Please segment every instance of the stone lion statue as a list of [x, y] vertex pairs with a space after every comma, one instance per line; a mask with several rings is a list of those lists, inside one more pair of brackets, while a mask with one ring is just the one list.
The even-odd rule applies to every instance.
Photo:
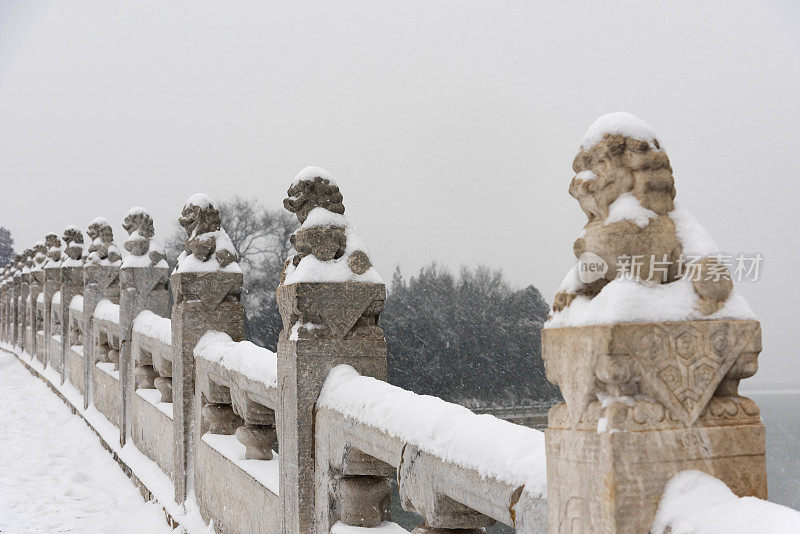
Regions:
[[[648, 284], [670, 284], [687, 275], [690, 268], [672, 216], [676, 192], [669, 158], [643, 121], [628, 114], [611, 114], [600, 119], [593, 125], [573, 163], [574, 176], [568, 189], [588, 218], [582, 235], [574, 242], [573, 251], [579, 262], [577, 268], [586, 272], [586, 262], [601, 259], [608, 269], [595, 277], [582, 277], [560, 290], [555, 297], [553, 309], [556, 313], [567, 308], [578, 295], [595, 298], [606, 285], [619, 276], [627, 276]], [[693, 264], [692, 285], [698, 297], [698, 308], [704, 315], [710, 315], [723, 307], [733, 288], [729, 273], [714, 256], [698, 258]]]

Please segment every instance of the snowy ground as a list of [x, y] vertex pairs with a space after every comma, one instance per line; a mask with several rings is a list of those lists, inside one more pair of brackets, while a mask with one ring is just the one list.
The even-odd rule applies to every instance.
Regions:
[[91, 533], [169, 533], [163, 512], [157, 504], [144, 502], [137, 489], [106, 450], [102, 448], [97, 437], [81, 419], [73, 414], [62, 401], [39, 380], [32, 376], [13, 355], [0, 351], [0, 406], [3, 410], [0, 416], [0, 533], [45, 533], [68, 532]]

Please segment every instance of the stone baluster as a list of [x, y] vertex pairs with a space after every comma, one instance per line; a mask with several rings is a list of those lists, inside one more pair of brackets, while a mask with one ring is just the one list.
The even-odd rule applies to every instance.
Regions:
[[3, 266], [0, 270], [0, 341], [7, 342], [7, 332], [8, 306], [7, 302], [8, 298], [8, 266]]
[[70, 305], [73, 297], [83, 293], [84, 282], [83, 271], [85, 249], [83, 232], [74, 226], [70, 226], [65, 229], [62, 238], [65, 244], [65, 251], [66, 257], [61, 265], [61, 351], [60, 374], [61, 383], [63, 384], [68, 370], [69, 360], [68, 356], [70, 349], [69, 314]]
[[233, 409], [232, 402], [228, 388], [217, 387], [213, 387], [208, 389], [210, 396], [206, 398], [201, 410], [202, 419], [200, 428], [197, 434], [201, 436], [207, 431], [213, 434], [233, 435], [243, 423], [242, 419], [237, 415]]
[[[193, 416], [200, 418], [201, 414], [194, 414], [192, 408], [194, 400], [194, 348], [201, 337], [210, 330], [227, 333], [235, 342], [244, 339], [244, 312], [241, 302], [243, 276], [237, 261], [237, 254], [227, 234], [221, 229], [219, 213], [207, 196], [199, 194], [191, 196], [184, 206], [179, 222], [189, 235], [170, 279], [173, 301], [172, 319], [173, 379], [172, 383], [175, 445], [175, 496], [177, 502], [183, 502], [186, 497], [190, 444], [203, 423], [193, 420]], [[227, 409], [210, 408], [204, 411], [213, 418]]]
[[38, 342], [37, 333], [43, 326], [43, 321], [41, 321], [38, 312], [38, 299], [44, 288], [45, 276], [43, 268], [47, 260], [47, 247], [43, 241], [38, 241], [34, 247], [34, 264], [31, 270], [30, 295], [31, 309], [30, 318], [32, 334], [32, 341], [31, 354], [37, 358], [40, 362], [44, 363], [43, 351]]
[[86, 260], [83, 271], [84, 292], [83, 311], [83, 331], [86, 342], [83, 349], [84, 361], [84, 409], [88, 408], [92, 391], [92, 374], [95, 363], [94, 322], [94, 312], [97, 305], [101, 300], [106, 299], [116, 304], [120, 303], [120, 279], [121, 253], [113, 241], [113, 230], [105, 218], [96, 218], [90, 222], [87, 231], [90, 241]]
[[[278, 345], [278, 380], [281, 403], [278, 415], [278, 432], [281, 465], [279, 493], [283, 512], [282, 533], [296, 533], [313, 531], [315, 512], [330, 519], [336, 513], [337, 503], [330, 504], [331, 496], [315, 496], [315, 482], [328, 474], [315, 473], [314, 407], [325, 379], [333, 366], [347, 363], [364, 375], [386, 380], [386, 347], [383, 331], [376, 323], [385, 299], [385, 286], [375, 271], [365, 251], [359, 249], [357, 234], [343, 215], [342, 196], [334, 180], [323, 169], [307, 168], [300, 173], [290, 188], [284, 206], [296, 215], [301, 225], [290, 240], [297, 251], [286, 262], [277, 295], [283, 326]], [[331, 495], [365, 495], [371, 491], [376, 492], [368, 502], [382, 502], [388, 493], [387, 484], [346, 479], [340, 483], [341, 492]], [[307, 275], [311, 266], [330, 268], [328, 282], [317, 282], [315, 274]], [[355, 515], [345, 512], [342, 518], [355, 522]], [[326, 492], [329, 488], [327, 483], [320, 482]]]
[[62, 277], [61, 264], [65, 258], [63, 245], [59, 236], [54, 233], [46, 235], [45, 244], [47, 248], [47, 260], [44, 266], [45, 275], [44, 294], [44, 338], [45, 364], [51, 364], [52, 352], [52, 336], [57, 333], [53, 330], [52, 318], [53, 314], [52, 309], [52, 299], [55, 293], [60, 291]]
[[235, 386], [231, 392], [233, 409], [243, 422], [235, 431], [236, 439], [246, 447], [245, 459], [269, 460], [273, 458], [272, 449], [277, 441], [276, 419], [274, 410], [253, 401], [248, 396], [246, 392]]
[[151, 216], [147, 210], [138, 207], [129, 210], [122, 225], [129, 235], [123, 246], [129, 254], [122, 263], [121, 273], [120, 318], [120, 330], [122, 338], [120, 348], [120, 375], [123, 393], [122, 404], [123, 417], [120, 438], [123, 446], [130, 436], [132, 397], [135, 393], [136, 383], [135, 375], [150, 383], [160, 378], [144, 370], [135, 371], [136, 362], [132, 361], [132, 335], [133, 321], [142, 311], [147, 310], [164, 317], [170, 317], [170, 297], [167, 287], [169, 274], [169, 270], [164, 249], [155, 237], [154, 224]]

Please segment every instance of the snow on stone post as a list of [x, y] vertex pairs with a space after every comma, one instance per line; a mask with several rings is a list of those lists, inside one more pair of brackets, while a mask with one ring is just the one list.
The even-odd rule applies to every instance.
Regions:
[[687, 211], [676, 206], [671, 163], [653, 133], [641, 119], [620, 112], [602, 117], [591, 126], [572, 165], [576, 174], [569, 189], [589, 219], [573, 248], [578, 262], [565, 279], [554, 301], [554, 310], [542, 333], [542, 351], [548, 379], [560, 387], [565, 401], [550, 410], [546, 435], [549, 532], [649, 532], [666, 482], [681, 470], [701, 470], [725, 482], [736, 494], [766, 498], [765, 434], [756, 403], [738, 394], [739, 380], [755, 375], [761, 344], [760, 326], [744, 299], [734, 291], [731, 277], [709, 235]]
[[[280, 449], [280, 496], [283, 512], [282, 533], [311, 532], [314, 523], [315, 505], [314, 407], [328, 372], [336, 365], [348, 364], [364, 375], [386, 380], [386, 346], [383, 332], [377, 323], [385, 298], [385, 286], [375, 270], [357, 233], [344, 215], [343, 198], [333, 178], [323, 169], [309, 167], [300, 172], [290, 187], [283, 206], [296, 215], [301, 225], [291, 238], [295, 251], [286, 263], [276, 295], [284, 326], [278, 342], [278, 380], [281, 403], [278, 415], [278, 441]], [[347, 489], [332, 495], [344, 519], [358, 514], [349, 514], [367, 501], [359, 500], [359, 490], [368, 487], [354, 478], [340, 476], [334, 486]], [[389, 485], [373, 484], [369, 490], [384, 491]]]
[[228, 235], [221, 227], [220, 215], [209, 197], [197, 193], [189, 198], [183, 208], [179, 223], [186, 230], [188, 237], [170, 281], [173, 298], [172, 321], [173, 379], [173, 401], [175, 448], [175, 493], [177, 503], [186, 499], [188, 468], [193, 459], [189, 457], [195, 429], [199, 430], [201, 413], [194, 413], [194, 347], [207, 331], [218, 331], [228, 334], [234, 342], [244, 340], [244, 311], [241, 301], [243, 278], [241, 269], [237, 262], [237, 253]]
[[[132, 360], [132, 324], [141, 311], [148, 310], [163, 317], [169, 317], [170, 311], [169, 293], [167, 287], [169, 272], [164, 249], [155, 237], [153, 220], [147, 210], [138, 207], [129, 210], [122, 225], [129, 235], [123, 246], [129, 254], [122, 263], [120, 276], [121, 290], [119, 299], [120, 307], [120, 377], [123, 395], [120, 440], [124, 447], [130, 433], [132, 396], [135, 391], [135, 364]], [[171, 372], [160, 389], [167, 387], [171, 390]]]
[[65, 244], [65, 251], [66, 257], [61, 265], [61, 346], [60, 377], [62, 385], [67, 375], [67, 367], [69, 363], [68, 355], [70, 350], [69, 312], [71, 302], [73, 297], [83, 293], [83, 268], [85, 248], [83, 232], [75, 226], [69, 226], [64, 231], [62, 238]]
[[88, 408], [92, 383], [92, 372], [95, 365], [94, 348], [94, 312], [97, 305], [101, 300], [106, 299], [114, 303], [119, 303], [120, 295], [119, 279], [121, 260], [121, 252], [113, 241], [113, 230], [106, 219], [99, 217], [92, 220], [89, 225], [87, 231], [90, 240], [83, 272], [84, 293], [83, 297], [83, 347], [84, 409]]
[[37, 333], [41, 327], [37, 306], [38, 299], [43, 290], [45, 278], [43, 267], [47, 260], [47, 249], [44, 241], [39, 241], [34, 246], [34, 261], [31, 270], [30, 293], [30, 321], [32, 333], [32, 345], [29, 352], [43, 363], [44, 363], [42, 348], [38, 344]]
[[48, 258], [44, 266], [45, 275], [44, 294], [44, 340], [45, 364], [51, 363], [52, 354], [51, 343], [54, 332], [52, 326], [52, 300], [55, 293], [60, 291], [62, 275], [61, 270], [61, 263], [65, 258], [63, 250], [63, 246], [60, 238], [56, 233], [50, 233], [45, 238], [45, 244]]

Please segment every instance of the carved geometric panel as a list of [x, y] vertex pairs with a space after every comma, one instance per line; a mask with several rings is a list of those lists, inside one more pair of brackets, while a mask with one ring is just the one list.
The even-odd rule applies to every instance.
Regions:
[[757, 330], [752, 323], [743, 322], [738, 325], [726, 322], [708, 322], [701, 329], [690, 323], [666, 323], [652, 326], [639, 336], [631, 350], [637, 357], [642, 376], [642, 388], [670, 409], [675, 416], [689, 426], [696, 421], [726, 374]]

